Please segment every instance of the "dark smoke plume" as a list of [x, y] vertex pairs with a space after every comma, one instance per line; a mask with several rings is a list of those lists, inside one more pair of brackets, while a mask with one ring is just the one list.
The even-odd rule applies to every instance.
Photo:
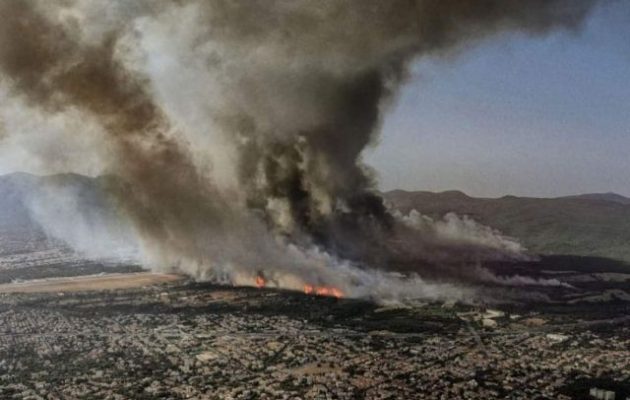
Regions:
[[[107, 172], [118, 177], [109, 183], [109, 192], [135, 225], [149, 251], [167, 264], [191, 264], [200, 271], [290, 271], [306, 280], [335, 280], [322, 271], [321, 265], [345, 260], [365, 267], [396, 268], [431, 274], [467, 275], [443, 266], [472, 261], [516, 256], [505, 249], [443, 238], [430, 230], [418, 230], [391, 214], [375, 192], [372, 172], [361, 161], [362, 150], [375, 143], [384, 110], [406, 78], [408, 63], [421, 57], [449, 55], [494, 34], [511, 30], [539, 36], [555, 29], [576, 30], [596, 2], [589, 0], [243, 0], [109, 2], [106, 14], [90, 0], [61, 1], [7, 0], [0, 3], [0, 73], [11, 94], [32, 108], [54, 115], [77, 110], [103, 128], [106, 146], [93, 149], [108, 160]], [[154, 53], [161, 48], [172, 48], [175, 56]], [[189, 101], [192, 106], [183, 112], [177, 108]], [[171, 84], [181, 78], [184, 85]]]
[[123, 177], [123, 184], [112, 184], [111, 189], [116, 198], [139, 224], [143, 232], [175, 251], [184, 253], [196, 251], [194, 236], [177, 236], [175, 232], [198, 232], [206, 226], [220, 227], [219, 210], [220, 204], [218, 196], [213, 196], [212, 187], [192, 164], [186, 151], [171, 135], [169, 123], [160, 109], [154, 102], [146, 81], [128, 70], [116, 58], [117, 31], [107, 32], [100, 43], [94, 45], [83, 43], [78, 33], [54, 21], [53, 15], [45, 15], [46, 8], [37, 3], [28, 1], [8, 1], [0, 4], [0, 14], [6, 22], [0, 28], [0, 67], [11, 80], [12, 91], [25, 97], [28, 103], [41, 107], [50, 112], [61, 112], [70, 108], [82, 109], [89, 117], [97, 119], [107, 132], [112, 154], [112, 172]]

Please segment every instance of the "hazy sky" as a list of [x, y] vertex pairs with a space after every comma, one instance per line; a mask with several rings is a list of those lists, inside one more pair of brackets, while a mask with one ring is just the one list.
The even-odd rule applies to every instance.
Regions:
[[623, 0], [596, 11], [579, 34], [560, 33], [545, 37], [510, 36], [484, 44], [462, 54], [453, 60], [424, 60], [415, 65], [415, 76], [404, 89], [385, 121], [380, 145], [366, 154], [367, 162], [377, 169], [382, 189], [437, 190], [458, 189], [475, 196], [499, 196], [507, 194], [537, 196], [551, 196], [591, 192], [613, 191], [630, 196], [630, 1]]

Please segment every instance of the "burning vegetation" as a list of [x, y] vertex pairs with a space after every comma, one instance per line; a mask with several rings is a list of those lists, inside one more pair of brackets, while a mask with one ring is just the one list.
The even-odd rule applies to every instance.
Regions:
[[255, 279], [255, 283], [256, 287], [260, 288], [264, 288], [267, 284], [266, 280], [262, 275], [258, 275]]
[[[303, 292], [308, 295], [324, 296], [328, 297], [343, 298], [344, 296], [342, 290], [332, 286], [325, 286], [308, 284], [304, 284], [303, 288]], [[254, 280], [254, 284], [257, 288], [262, 289], [268, 286], [268, 281], [262, 272], [259, 272], [256, 276]]]
[[333, 287], [321, 286], [316, 286], [305, 284], [304, 287], [304, 293], [308, 295], [313, 295], [333, 297], [340, 298], [344, 297], [342, 291], [338, 289]]

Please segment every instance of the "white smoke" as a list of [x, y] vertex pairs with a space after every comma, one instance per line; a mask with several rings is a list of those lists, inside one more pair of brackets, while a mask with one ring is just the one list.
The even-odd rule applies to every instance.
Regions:
[[112, 210], [106, 203], [106, 199], [92, 197], [96, 194], [82, 192], [80, 188], [68, 181], [72, 180], [73, 176], [61, 175], [53, 178], [59, 178], [66, 181], [58, 184], [45, 183], [24, 194], [24, 200], [33, 220], [51, 237], [61, 241], [77, 252], [79, 256], [91, 259], [132, 262], [140, 261], [139, 244], [132, 227], [121, 216], [111, 212]]
[[497, 251], [512, 255], [516, 258], [527, 259], [526, 248], [519, 243], [516, 239], [503, 235], [499, 230], [484, 225], [477, 222], [469, 216], [459, 216], [455, 213], [449, 212], [441, 219], [436, 220], [413, 209], [405, 216], [397, 210], [393, 212], [395, 216], [411, 227], [421, 232], [430, 234], [446, 242], [453, 242], [457, 244], [463, 244], [476, 245], [497, 250]]
[[574, 288], [572, 285], [554, 278], [550, 279], [546, 278], [536, 278], [520, 275], [514, 275], [504, 276], [495, 274], [486, 268], [479, 265], [477, 265], [474, 270], [476, 275], [481, 281], [495, 284], [503, 286], [514, 286], [518, 287], [523, 286], [555, 287]]
[[[469, 303], [474, 301], [477, 297], [476, 291], [472, 286], [450, 283], [430, 282], [415, 274], [402, 274], [367, 268], [360, 268], [347, 261], [337, 259], [317, 248], [305, 250], [289, 244], [286, 249], [294, 260], [302, 260], [303, 264], [298, 264], [293, 268], [285, 270], [264, 270], [268, 286], [302, 291], [307, 284], [318, 287], [328, 287], [338, 289], [344, 297], [357, 298], [367, 298], [382, 304], [401, 303], [406, 304], [424, 300], [458, 301]], [[232, 265], [223, 271], [224, 281], [239, 285], [252, 286], [255, 278], [250, 268], [239, 269], [238, 266]], [[303, 265], [307, 268], [299, 268], [298, 265]]]

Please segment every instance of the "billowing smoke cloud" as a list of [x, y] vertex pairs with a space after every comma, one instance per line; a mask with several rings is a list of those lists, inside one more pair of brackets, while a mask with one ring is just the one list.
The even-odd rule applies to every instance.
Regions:
[[478, 277], [480, 281], [506, 286], [548, 286], [555, 287], [574, 288], [573, 286], [565, 282], [563, 282], [557, 279], [538, 278], [534, 278], [527, 276], [518, 275], [508, 276], [504, 276], [496, 275], [486, 268], [477, 265], [473, 273]]
[[111, 176], [104, 186], [134, 224], [152, 261], [208, 276], [248, 274], [261, 269], [273, 275], [334, 283], [345, 287], [358, 286], [368, 278], [358, 270], [349, 275], [341, 270], [356, 266], [411, 270], [422, 273], [460, 275], [440, 265], [512, 256], [516, 249], [477, 241], [449, 241], [433, 229], [418, 229], [394, 218], [374, 192], [372, 172], [361, 162], [362, 151], [376, 140], [381, 118], [397, 88], [404, 82], [408, 64], [419, 57], [448, 55], [498, 32], [516, 31], [537, 35], [556, 29], [576, 29], [596, 2], [588, 0], [306, 0], [114, 1], [100, 4], [85, 0], [8, 0], [0, 3], [0, 73], [4, 86], [29, 109], [52, 116], [78, 114], [90, 122], [79, 135], [97, 135], [101, 144], [92, 148]]
[[391, 213], [402, 221], [402, 222], [415, 229], [426, 234], [437, 237], [441, 241], [466, 244], [483, 248], [495, 249], [498, 255], [508, 255], [516, 259], [520, 258], [527, 259], [526, 250], [517, 240], [506, 236], [497, 230], [479, 223], [467, 216], [460, 216], [454, 213], [447, 213], [441, 220], [436, 220], [420, 213], [414, 209], [407, 215], [403, 216], [397, 209]]
[[115, 210], [109, 207], [107, 194], [101, 192], [92, 184], [92, 180], [83, 176], [70, 174], [43, 177], [28, 190], [21, 190], [24, 202], [33, 220], [37, 222], [49, 236], [71, 246], [80, 256], [90, 259], [121, 261], [134, 261], [138, 258], [137, 251], [138, 247], [133, 230], [125, 221], [121, 220]]

